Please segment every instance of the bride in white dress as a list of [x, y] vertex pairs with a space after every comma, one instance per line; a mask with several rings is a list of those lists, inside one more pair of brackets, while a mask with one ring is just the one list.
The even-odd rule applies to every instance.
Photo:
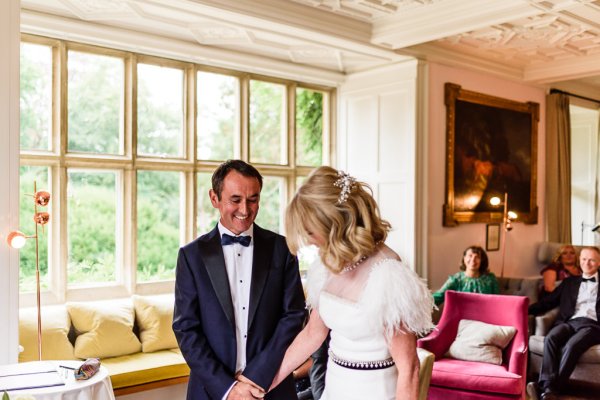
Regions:
[[380, 218], [378, 207], [367, 186], [346, 174], [329, 167], [320, 167], [314, 171], [297, 193], [288, 208], [286, 218], [288, 244], [293, 254], [305, 244], [313, 244], [319, 247], [320, 260], [310, 267], [307, 285], [308, 301], [311, 311], [309, 322], [289, 347], [272, 387], [276, 385], [309, 357], [321, 344], [331, 330], [328, 364], [322, 400], [369, 400], [416, 399], [418, 395], [418, 377], [419, 365], [416, 349], [416, 335], [428, 333], [432, 328], [431, 313], [434, 305], [432, 296], [423, 281], [399, 259], [398, 255], [384, 244], [390, 225]]

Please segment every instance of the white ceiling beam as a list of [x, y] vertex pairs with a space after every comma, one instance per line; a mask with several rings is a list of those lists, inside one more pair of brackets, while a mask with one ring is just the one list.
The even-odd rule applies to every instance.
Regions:
[[371, 56], [390, 61], [402, 61], [399, 57], [388, 49], [378, 47], [370, 42], [371, 36], [371, 24], [289, 1], [275, 0], [135, 0], [142, 5], [146, 3], [159, 4], [167, 8], [175, 8], [188, 11], [202, 17], [240, 26], [246, 29], [275, 33], [288, 37], [300, 38], [318, 44], [328, 46], [358, 54]]
[[138, 1], [180, 7], [186, 7], [196, 12], [200, 12], [210, 16], [234, 22], [264, 27], [265, 20], [274, 26], [279, 25], [278, 29], [287, 32], [296, 29], [313, 32], [315, 34], [331, 36], [368, 43], [371, 31], [371, 27], [369, 23], [324, 11], [287, 0], [155, 0], [136, 0]]
[[58, 38], [118, 49], [214, 66], [264, 75], [268, 75], [310, 83], [332, 86], [337, 86], [345, 80], [345, 75], [340, 72], [311, 67], [245, 53], [201, 45], [195, 42], [190, 42], [84, 21], [49, 15], [25, 10], [21, 10], [21, 32]]
[[546, 63], [539, 63], [525, 67], [523, 75], [525, 81], [529, 82], [544, 83], [549, 83], [582, 78], [592, 76], [597, 76], [600, 71], [600, 54], [593, 54], [595, 55], [584, 56], [563, 60], [559, 60]]
[[443, 38], [470, 31], [538, 14], [540, 10], [524, 0], [480, 0], [476, 1], [468, 0], [446, 0], [430, 5], [426, 8], [417, 8], [374, 21], [371, 42], [377, 45], [385, 46], [398, 49]]
[[522, 81], [523, 78], [522, 69], [519, 67], [512, 66], [487, 59], [471, 55], [457, 52], [452, 49], [439, 46], [433, 43], [424, 44], [415, 46], [400, 50], [402, 53], [424, 60], [454, 67], [463, 68], [488, 73], [500, 77], [516, 81]]

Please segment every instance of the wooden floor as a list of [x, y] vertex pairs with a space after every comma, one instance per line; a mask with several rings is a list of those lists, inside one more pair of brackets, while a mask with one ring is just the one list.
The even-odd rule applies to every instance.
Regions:
[[[596, 388], [584, 387], [570, 386], [567, 391], [567, 394], [562, 395], [558, 398], [561, 400], [600, 400], [600, 387]], [[530, 400], [529, 396], [527, 400]]]

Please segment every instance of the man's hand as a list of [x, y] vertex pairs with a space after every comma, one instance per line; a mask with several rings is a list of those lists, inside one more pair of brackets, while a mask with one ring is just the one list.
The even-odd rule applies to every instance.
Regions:
[[254, 397], [258, 399], [259, 399], [263, 398], [265, 394], [265, 390], [261, 387], [243, 375], [239, 373], [235, 376], [239, 383], [240, 382], [251, 386], [251, 392]]
[[262, 399], [264, 396], [264, 391], [257, 386], [237, 380], [239, 381], [234, 385], [232, 389], [227, 396], [227, 400], [247, 400]]

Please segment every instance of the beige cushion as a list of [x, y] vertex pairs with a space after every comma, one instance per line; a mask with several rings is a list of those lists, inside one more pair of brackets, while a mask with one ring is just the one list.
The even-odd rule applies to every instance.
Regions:
[[79, 303], [66, 303], [74, 327], [78, 335], [74, 347], [75, 357], [82, 358], [98, 357], [99, 358], [121, 356], [141, 351], [141, 343], [133, 332], [134, 312], [131, 302], [128, 298], [127, 300], [83, 302]]
[[174, 297], [171, 293], [170, 295], [145, 296], [133, 295], [133, 301], [137, 323], [140, 330], [140, 336], [143, 352], [152, 352], [167, 349], [177, 348], [178, 346], [172, 327], [174, 304]]
[[[74, 359], [73, 347], [68, 338], [68, 333], [71, 322], [65, 306], [44, 306], [41, 313], [42, 319], [42, 358], [46, 360], [63, 360]], [[19, 362], [24, 362], [38, 360], [37, 307], [25, 308], [19, 310], [19, 341], [24, 350], [19, 356]]]
[[459, 324], [457, 336], [455, 340], [450, 347], [446, 355], [453, 358], [468, 361], [484, 362], [498, 365], [502, 364], [502, 350], [509, 344], [516, 332], [516, 328], [509, 326], [499, 326], [485, 323], [480, 321], [466, 320], [461, 320]]

